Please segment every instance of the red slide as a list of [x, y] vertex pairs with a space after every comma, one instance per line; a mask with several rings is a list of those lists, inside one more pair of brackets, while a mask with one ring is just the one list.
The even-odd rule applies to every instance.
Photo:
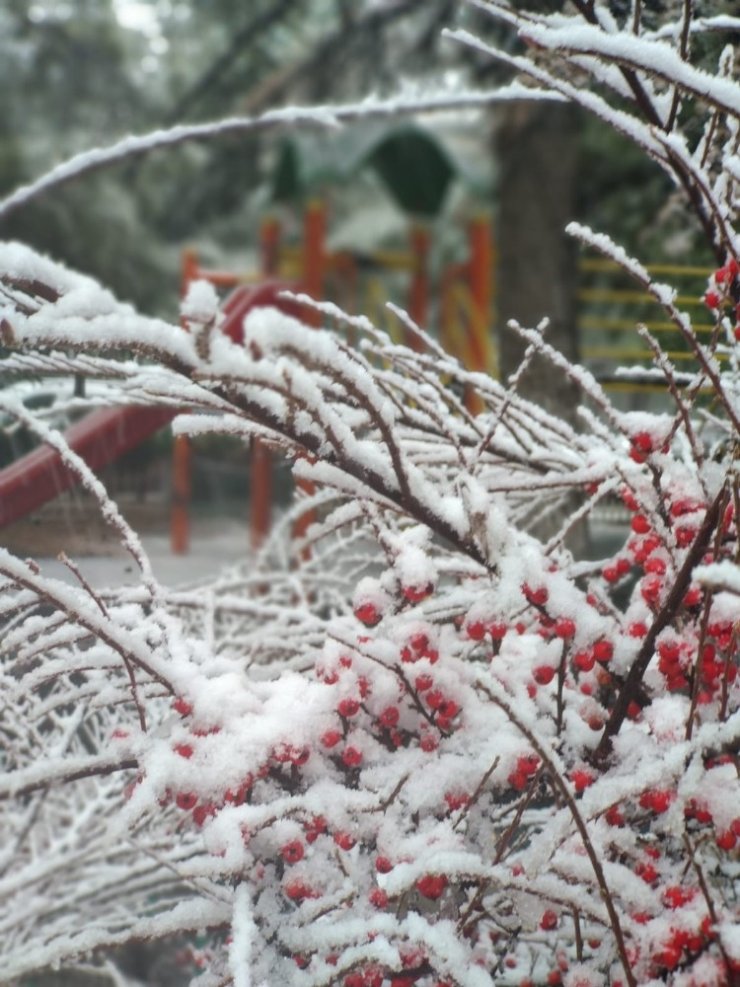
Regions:
[[[91, 413], [65, 431], [65, 441], [95, 471], [100, 470], [134, 448], [173, 420], [178, 411], [168, 408], [130, 406], [121, 408], [103, 409]], [[66, 466], [57, 452], [48, 446], [41, 446], [0, 471], [0, 528], [20, 519], [79, 482], [77, 475]], [[266, 282], [256, 286], [243, 286], [236, 289], [226, 300], [223, 307], [225, 318], [222, 330], [238, 343], [243, 337], [243, 319], [250, 310], [260, 307], [276, 307], [287, 314], [300, 317], [300, 305], [278, 297], [280, 292], [296, 286], [278, 282]]]

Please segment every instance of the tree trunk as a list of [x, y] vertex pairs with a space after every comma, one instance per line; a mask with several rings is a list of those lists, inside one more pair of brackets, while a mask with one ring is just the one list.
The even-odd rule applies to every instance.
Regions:
[[[498, 231], [497, 298], [500, 372], [502, 380], [518, 368], [525, 348], [519, 337], [506, 326], [510, 318], [527, 327], [535, 327], [546, 315], [551, 321], [545, 337], [571, 360], [579, 359], [575, 317], [576, 251], [573, 242], [564, 234], [564, 227], [574, 216], [578, 155], [578, 110], [568, 105], [534, 101], [511, 104], [495, 136], [495, 152], [501, 168]], [[575, 387], [547, 361], [537, 357], [522, 378], [518, 392], [560, 415], [572, 419], [577, 396]]]

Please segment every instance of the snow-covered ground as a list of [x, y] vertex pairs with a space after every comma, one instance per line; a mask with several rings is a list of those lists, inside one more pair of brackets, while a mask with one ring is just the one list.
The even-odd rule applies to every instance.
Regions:
[[[155, 575], [165, 585], [170, 587], [194, 582], [215, 574], [221, 569], [244, 561], [249, 553], [247, 526], [230, 520], [205, 523], [194, 528], [188, 553], [184, 555], [172, 554], [168, 533], [151, 533], [140, 536], [150, 558]], [[135, 584], [138, 580], [138, 569], [132, 558], [120, 550], [110, 555], [74, 555], [73, 560], [87, 580], [96, 587]], [[55, 557], [44, 558], [36, 556], [36, 560], [45, 574], [76, 581], [70, 569]]]

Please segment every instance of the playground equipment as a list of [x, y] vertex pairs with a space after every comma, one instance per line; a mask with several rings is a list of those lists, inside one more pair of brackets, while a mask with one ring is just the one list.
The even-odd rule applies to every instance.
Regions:
[[[68, 444], [93, 470], [100, 470], [134, 448], [170, 422], [176, 413], [169, 409], [146, 407], [109, 408], [93, 412], [67, 430], [64, 436]], [[4, 527], [32, 512], [79, 482], [78, 475], [65, 464], [58, 452], [47, 446], [40, 446], [0, 472], [0, 527]]]
[[[347, 142], [342, 168], [350, 174], [360, 161], [373, 167], [399, 206], [417, 216], [409, 227], [407, 248], [363, 253], [327, 248], [327, 215], [321, 199], [309, 199], [304, 209], [300, 244], [285, 243], [279, 221], [270, 218], [261, 223], [258, 270], [245, 273], [204, 268], [194, 250], [185, 250], [182, 260], [182, 293], [193, 280], [204, 279], [228, 293], [223, 303], [223, 331], [239, 342], [246, 312], [261, 306], [274, 306], [314, 326], [321, 318], [315, 310], [281, 297], [285, 290], [333, 300], [349, 312], [364, 314], [415, 349], [419, 337], [390, 315], [384, 303], [390, 299], [405, 308], [413, 322], [437, 335], [445, 348], [469, 369], [497, 374], [493, 332], [495, 250], [488, 215], [475, 214], [467, 224], [467, 257], [434, 273], [431, 263], [435, 245], [431, 217], [437, 215], [458, 165], [429, 136], [413, 127], [371, 134], [358, 152], [355, 138]], [[674, 329], [645, 294], [624, 283], [624, 275], [610, 263], [585, 257], [581, 263], [582, 282], [579, 291], [579, 326], [584, 361], [607, 388], [641, 394], [664, 386], [632, 382], [614, 373], [619, 364], [650, 364], [651, 352], [631, 331], [629, 347], [623, 334], [641, 320], [660, 338], [670, 358], [678, 363], [691, 358]], [[97, 410], [64, 433], [68, 443], [95, 471], [105, 467], [168, 424], [176, 413], [169, 409], [131, 408]], [[77, 478], [53, 449], [39, 448], [0, 472], [0, 528], [29, 513], [77, 483]], [[172, 551], [186, 553], [189, 540], [193, 453], [189, 439], [176, 437], [173, 448], [171, 526]], [[269, 530], [272, 498], [272, 466], [270, 453], [259, 440], [253, 440], [250, 459], [250, 530], [253, 547], [259, 546]], [[303, 196], [316, 179], [309, 171], [326, 172], [327, 159], [299, 157], [297, 146], [287, 145], [275, 175], [275, 198], [288, 200]], [[684, 307], [700, 307], [709, 268], [656, 265], [647, 269], [656, 276], [685, 279], [686, 289], [676, 300]], [[699, 333], [712, 333], [713, 325], [699, 319], [695, 327]], [[480, 411], [473, 393], [464, 394], [470, 412]], [[298, 534], [311, 522], [307, 513], [298, 524]], [[422, 182], [422, 164], [428, 169]]]
[[[646, 342], [634, 332], [635, 325], [645, 324], [653, 336], [659, 340], [666, 354], [679, 370], [694, 358], [674, 323], [667, 320], [663, 308], [644, 291], [635, 289], [634, 284], [616, 264], [599, 258], [587, 256], [580, 261], [580, 283], [578, 291], [578, 328], [582, 341], [581, 358], [607, 390], [621, 392], [635, 400], [644, 399], [646, 393], [665, 394], [665, 385], [661, 383], [638, 382], [616, 372], [619, 366], [648, 367], [652, 365], [652, 354]], [[716, 327], [709, 317], [703, 297], [712, 268], [694, 265], [648, 264], [647, 269], [651, 276], [681, 286], [675, 301], [682, 310], [691, 312], [693, 329], [701, 339], [711, 336]], [[716, 358], [721, 362], [728, 358], [720, 353]]]
[[[391, 270], [407, 279], [406, 296], [397, 298], [417, 324], [428, 328], [434, 295], [429, 267], [430, 228], [418, 223], [410, 227], [408, 252], [378, 254], [371, 262], [376, 278], [374, 286], [362, 273], [368, 261], [347, 251], [331, 252], [326, 247], [326, 216], [323, 202], [309, 201], [304, 213], [302, 242], [297, 251], [282, 244], [280, 225], [273, 219], [265, 220], [260, 231], [260, 271], [244, 274], [202, 268], [194, 251], [184, 251], [182, 263], [182, 294], [193, 280], [204, 279], [223, 290], [230, 290], [224, 301], [222, 330], [237, 342], [242, 338], [244, 316], [253, 309], [272, 305], [310, 325], [318, 325], [319, 313], [280, 296], [287, 289], [317, 298], [335, 297], [338, 282], [343, 288], [338, 302], [356, 311], [373, 307], [365, 304], [378, 288], [377, 275]], [[471, 368], [490, 369], [486, 339], [491, 299], [492, 250], [488, 220], [481, 216], [471, 221], [469, 233], [470, 259], [446, 271], [439, 282], [444, 296], [436, 305], [445, 322], [441, 334]], [[177, 411], [148, 407], [126, 407], [94, 411], [65, 431], [65, 441], [95, 472], [103, 469], [170, 423]], [[43, 445], [0, 471], [0, 527], [13, 523], [77, 484], [80, 480], [55, 450]], [[171, 544], [174, 552], [187, 552], [189, 539], [192, 462], [192, 445], [186, 437], [176, 437], [173, 449], [171, 525]], [[272, 494], [272, 465], [269, 451], [257, 440], [253, 441], [250, 462], [250, 527], [252, 544], [258, 546], [269, 530]], [[417, 346], [417, 338], [404, 329], [405, 342]], [[311, 519], [307, 514], [298, 525], [298, 533], [306, 528]]]
[[[310, 325], [318, 325], [319, 313], [281, 297], [281, 291], [301, 292], [316, 298], [331, 298], [350, 311], [371, 315], [380, 324], [387, 323], [388, 312], [373, 302], [379, 293], [384, 303], [388, 293], [376, 290], [389, 273], [401, 273], [407, 282], [405, 296], [397, 299], [417, 325], [429, 328], [433, 306], [441, 338], [469, 369], [494, 371], [488, 342], [492, 299], [493, 248], [488, 217], [479, 213], [468, 225], [468, 257], [464, 262], [446, 267], [439, 279], [439, 292], [434, 291], [430, 266], [431, 228], [417, 221], [409, 230], [407, 250], [358, 256], [349, 251], [329, 251], [326, 242], [327, 225], [324, 203], [312, 199], [304, 210], [302, 243], [296, 248], [282, 242], [280, 225], [274, 218], [263, 221], [260, 234], [260, 274], [240, 274], [201, 267], [196, 251], [186, 250], [182, 261], [182, 294], [193, 280], [207, 280], [217, 288], [233, 290], [223, 305], [225, 319], [221, 329], [235, 339], [240, 339], [246, 311], [271, 304]], [[250, 534], [253, 547], [258, 547], [270, 529], [273, 482], [271, 455], [259, 440], [253, 440], [250, 458]], [[172, 550], [181, 554], [188, 550], [192, 455], [189, 439], [181, 436], [175, 440], [173, 455], [173, 494], [170, 531]], [[396, 322], [387, 328], [411, 347], [418, 347], [418, 336]], [[308, 512], [297, 522], [295, 533], [299, 537], [313, 520]], [[465, 396], [471, 411], [478, 411], [473, 394]]]
[[[249, 274], [204, 269], [194, 251], [185, 251], [182, 262], [182, 292], [194, 279], [207, 279], [217, 288], [231, 292], [223, 303], [223, 330], [239, 341], [246, 312], [262, 305], [273, 305], [315, 326], [321, 318], [314, 309], [303, 308], [280, 297], [281, 290], [289, 288], [316, 298], [330, 298], [348, 310], [368, 314], [381, 324], [387, 324], [388, 312], [377, 304], [389, 298], [388, 278], [406, 284], [394, 301], [405, 307], [413, 322], [426, 329], [435, 326], [444, 342], [470, 369], [495, 371], [487, 341], [492, 297], [493, 251], [488, 218], [480, 215], [471, 221], [468, 233], [468, 259], [443, 271], [435, 292], [429, 265], [433, 241], [429, 221], [438, 214], [455, 176], [474, 184], [436, 136], [413, 124], [393, 124], [340, 135], [331, 149], [325, 138], [313, 145], [286, 144], [274, 175], [274, 201], [306, 200], [316, 185], [340, 182], [365, 167], [372, 169], [401, 210], [417, 218], [410, 228], [407, 250], [360, 256], [349, 251], [329, 251], [326, 242], [326, 214], [322, 201], [309, 198], [303, 213], [303, 239], [297, 249], [283, 243], [279, 224], [270, 218], [261, 226], [259, 271]], [[106, 466], [171, 421], [175, 412], [148, 408], [130, 408], [96, 412], [65, 433], [68, 442], [94, 470]], [[12, 522], [75, 484], [76, 476], [52, 449], [39, 449], [0, 472], [0, 526]], [[193, 458], [191, 442], [185, 437], [176, 437], [173, 450], [171, 526], [172, 551], [188, 551]], [[250, 529], [253, 546], [259, 545], [269, 529], [272, 492], [272, 466], [268, 450], [255, 439], [250, 456]], [[387, 326], [410, 346], [418, 347], [418, 337], [406, 327]], [[472, 394], [465, 397], [472, 412], [478, 410]], [[299, 533], [311, 522], [308, 514], [298, 524]]]

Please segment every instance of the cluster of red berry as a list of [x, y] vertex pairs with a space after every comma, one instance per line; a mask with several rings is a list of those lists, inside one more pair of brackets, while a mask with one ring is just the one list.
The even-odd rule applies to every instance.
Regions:
[[740, 272], [740, 263], [732, 256], [727, 262], [715, 272], [711, 279], [711, 285], [704, 296], [704, 301], [708, 308], [719, 316], [725, 312], [730, 312], [734, 321], [734, 333], [735, 339], [740, 341], [740, 302], [738, 302], [738, 283]]

